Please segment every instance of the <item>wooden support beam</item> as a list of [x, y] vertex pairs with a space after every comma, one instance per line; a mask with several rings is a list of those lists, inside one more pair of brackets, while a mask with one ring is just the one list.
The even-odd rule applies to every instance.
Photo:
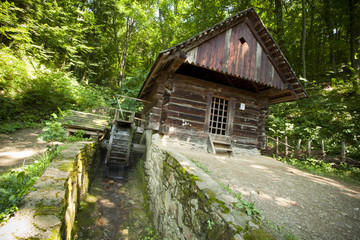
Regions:
[[296, 149], [296, 154], [298, 154], [299, 156], [301, 148], [301, 144], [302, 140], [300, 139], [299, 138]]
[[253, 86], [255, 89], [258, 94], [260, 92], [256, 84], [252, 81], [250, 81]]
[[307, 143], [307, 153], [310, 158], [311, 156], [311, 140], [308, 140]]
[[228, 83], [233, 87], [234, 87], [234, 85], [228, 78], [226, 74], [224, 74], [224, 76]]
[[134, 100], [147, 103], [151, 103], [152, 102], [148, 101], [137, 98], [130, 97], [122, 95], [118, 95], [118, 97], [120, 97]]
[[341, 153], [341, 162], [345, 162], [346, 158], [346, 148], [345, 143], [346, 142], [342, 141], [341, 146], [342, 146]]

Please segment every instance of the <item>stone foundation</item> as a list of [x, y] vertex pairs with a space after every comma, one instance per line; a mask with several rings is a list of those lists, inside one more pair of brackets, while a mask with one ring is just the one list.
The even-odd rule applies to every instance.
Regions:
[[148, 195], [150, 203], [150, 208], [153, 214], [155, 227], [162, 238], [174, 239], [271, 239], [272, 236], [262, 229], [257, 221], [233, 206], [238, 201], [217, 182], [201, 169], [196, 166], [190, 159], [176, 152], [162, 147], [160, 137], [156, 134], [152, 136], [151, 131], [147, 131], [146, 143], [147, 147], [145, 167], [145, 173], [148, 184]]
[[61, 152], [52, 162], [44, 173], [38, 180], [24, 200], [24, 204], [9, 221], [0, 227], [0, 239], [12, 240], [19, 239], [71, 239], [71, 232], [79, 204], [83, 199], [88, 189], [89, 179], [89, 171], [93, 161], [96, 149], [96, 144], [92, 142], [80, 142], [72, 145]]

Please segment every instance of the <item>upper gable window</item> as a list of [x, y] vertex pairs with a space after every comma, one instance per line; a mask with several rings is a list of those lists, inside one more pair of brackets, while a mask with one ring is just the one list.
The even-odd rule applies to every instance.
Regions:
[[244, 44], [246, 41], [242, 36], [239, 40], [241, 43], [242, 44]]

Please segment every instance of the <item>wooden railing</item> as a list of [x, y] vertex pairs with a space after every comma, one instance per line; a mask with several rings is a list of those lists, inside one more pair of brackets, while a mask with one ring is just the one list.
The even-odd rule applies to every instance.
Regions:
[[114, 119], [115, 121], [119, 121], [134, 122], [135, 114], [135, 112], [125, 110], [117, 109], [116, 110], [116, 111]]
[[[294, 153], [298, 155], [304, 151], [301, 150], [301, 146], [302, 140], [300, 139], [298, 140], [296, 146], [292, 146], [288, 144], [288, 137], [286, 136], [284, 137], [284, 141], [280, 141], [278, 137], [274, 138], [267, 135], [267, 139], [272, 139], [275, 143], [275, 153], [278, 154], [280, 153], [279, 148], [279, 144], [284, 145], [284, 152], [285, 156], [288, 156], [290, 152]], [[340, 158], [342, 162], [345, 162], [346, 158], [346, 146], [345, 141], [341, 142], [341, 151]], [[313, 156], [312, 148], [312, 144], [313, 140], [307, 140], [306, 150], [306, 154], [309, 156]], [[325, 144], [325, 140], [321, 140], [321, 154], [324, 159], [325, 159], [326, 155]], [[294, 151], [289, 151], [289, 148], [293, 150]]]

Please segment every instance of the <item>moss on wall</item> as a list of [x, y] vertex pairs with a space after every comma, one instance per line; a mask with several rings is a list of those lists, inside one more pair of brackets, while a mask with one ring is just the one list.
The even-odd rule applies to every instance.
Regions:
[[[73, 164], [73, 168], [60, 168], [66, 171], [70, 171], [69, 176], [65, 184], [66, 191], [65, 196], [65, 209], [63, 219], [63, 224], [61, 228], [61, 235], [63, 239], [71, 239], [71, 234], [74, 224], [76, 213], [81, 203], [84, 199], [88, 190], [89, 184], [89, 172], [93, 163], [94, 156], [96, 151], [97, 143], [91, 143], [82, 148], [76, 158], [75, 164]], [[70, 163], [66, 166], [69, 167]]]

